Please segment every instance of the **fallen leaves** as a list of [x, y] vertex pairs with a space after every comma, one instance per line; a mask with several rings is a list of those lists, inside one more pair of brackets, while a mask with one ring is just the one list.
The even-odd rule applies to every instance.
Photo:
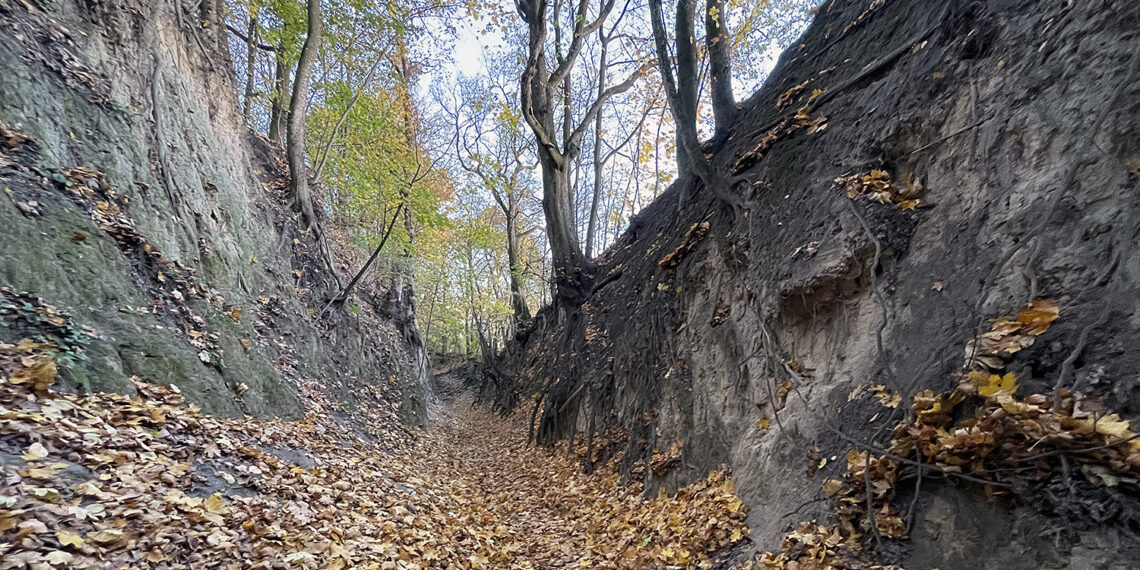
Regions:
[[[623, 482], [616, 469], [620, 453], [589, 474], [581, 470], [583, 444], [573, 451], [527, 447], [518, 425], [526, 414], [505, 421], [488, 411], [457, 405], [464, 415], [412, 440], [369, 438], [323, 414], [311, 413], [296, 422], [212, 418], [199, 413], [174, 386], [157, 386], [135, 379], [137, 398], [103, 394], [80, 397], [33, 390], [36, 381], [12, 382], [12, 378], [55, 378], [43, 364], [51, 348], [29, 342], [0, 346], [0, 444], [22, 450], [28, 465], [0, 467], [0, 568], [67, 566], [321, 568], [557, 568], [709, 567], [709, 553], [744, 539], [746, 510], [726, 473], [715, 472], [672, 495], [643, 496], [641, 484]], [[396, 415], [362, 417], [369, 433], [383, 434]], [[303, 451], [313, 462], [301, 466], [273, 450], [287, 448]], [[661, 456], [666, 463], [676, 461], [684, 445], [679, 440]]]
[[671, 269], [677, 267], [684, 258], [706, 237], [709, 232], [710, 227], [709, 222], [705, 221], [704, 222], [694, 223], [688, 230], [682, 240], [681, 244], [671, 252], [658, 261], [658, 266], [663, 269]]
[[806, 129], [808, 135], [823, 131], [827, 125], [827, 118], [822, 115], [811, 116], [812, 102], [824, 92], [818, 90], [814, 90], [808, 102], [799, 108], [795, 115], [787, 117], [778, 123], [768, 131], [754, 149], [741, 156], [733, 165], [732, 172], [737, 175], [741, 174], [761, 161], [771, 147], [778, 141], [793, 134], [800, 129]]
[[993, 320], [991, 329], [968, 343], [965, 350], [965, 368], [969, 370], [981, 369], [996, 370], [1001, 369], [1006, 361], [1019, 351], [1032, 345], [1038, 336], [1044, 333], [1059, 316], [1059, 308], [1049, 299], [1035, 299], [1027, 307], [1015, 316], [1004, 316]]
[[932, 206], [917, 196], [923, 187], [921, 181], [913, 178], [910, 173], [904, 173], [901, 177], [900, 184], [893, 183], [889, 171], [878, 169], [872, 169], [869, 173], [861, 175], [857, 174], [841, 176], [834, 180], [835, 185], [840, 189], [846, 191], [848, 197], [854, 200], [865, 197], [870, 200], [884, 204], [893, 204], [904, 210], [913, 210], [919, 207], [928, 207]]
[[764, 553], [756, 562], [749, 562], [741, 567], [745, 570], [752, 570], [756, 568], [779, 568], [793, 570], [818, 570], [846, 568], [858, 568], [870, 570], [891, 570], [899, 567], [874, 565], [867, 562], [858, 543], [844, 537], [838, 527], [818, 524], [814, 522], [805, 522], [782, 536], [780, 553]]
[[993, 396], [1000, 391], [1004, 391], [1011, 395], [1016, 392], [1017, 387], [1016, 376], [1012, 373], [1006, 373], [1005, 375], [987, 374], [985, 372], [973, 371], [968, 376], [968, 380], [976, 389], [979, 395], [987, 397]]
[[[1020, 494], [1053, 479], [1078, 473], [1094, 486], [1127, 488], [1131, 494], [1140, 492], [1140, 432], [1096, 398], [1063, 388], [1058, 394], [1018, 396], [1018, 378], [1011, 372], [1000, 373], [1007, 359], [1046, 332], [1061, 312], [1049, 299], [1036, 299], [1015, 317], [994, 318], [991, 330], [969, 344], [966, 369], [956, 390], [938, 396], [930, 390], [919, 391], [912, 399], [913, 417], [898, 424], [887, 449], [851, 449], [846, 455], [846, 467], [841, 478], [828, 478], [820, 489], [836, 502], [837, 528], [805, 523], [785, 534], [779, 553], [766, 553], [755, 562], [762, 567], [795, 569], [820, 568], [872, 568], [861, 551], [860, 539], [872, 531], [889, 538], [904, 538], [907, 526], [893, 502], [900, 479], [915, 477], [917, 469], [925, 476], [962, 479], [983, 486], [987, 495]], [[880, 384], [868, 389], [884, 406], [898, 406], [898, 396]], [[860, 385], [848, 397], [851, 402], [865, 390]]]
[[810, 84], [814, 78], [810, 78], [799, 84], [793, 86], [780, 95], [777, 100], [777, 108], [783, 108], [791, 104], [806, 88]]
[[680, 438], [674, 442], [665, 452], [657, 452], [652, 455], [650, 461], [650, 466], [654, 474], [660, 476], [664, 475], [680, 464], [685, 440]]

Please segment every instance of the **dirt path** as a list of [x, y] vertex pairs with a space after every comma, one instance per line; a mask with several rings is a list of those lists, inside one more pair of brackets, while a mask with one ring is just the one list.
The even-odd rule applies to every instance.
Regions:
[[306, 418], [292, 422], [204, 416], [186, 405], [176, 389], [139, 383], [140, 399], [101, 394], [83, 398], [58, 394], [48, 389], [56, 371], [49, 354], [32, 345], [0, 347], [0, 569], [73, 567], [401, 569], [418, 568], [477, 569], [707, 567], [706, 554], [743, 539], [745, 510], [724, 475], [714, 474], [673, 496], [644, 499], [639, 485], [622, 484], [610, 468], [584, 475], [577, 457], [564, 449], [526, 446], [525, 411], [506, 419], [471, 405], [470, 396], [452, 390], [453, 400], [434, 407], [435, 426], [410, 437], [365, 405], [348, 411], [362, 423], [347, 425], [332, 412], [335, 404], [315, 402]]

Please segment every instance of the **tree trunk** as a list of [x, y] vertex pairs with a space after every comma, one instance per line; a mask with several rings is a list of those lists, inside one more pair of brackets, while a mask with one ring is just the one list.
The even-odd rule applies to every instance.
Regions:
[[531, 316], [521, 289], [521, 268], [519, 263], [518, 206], [512, 203], [507, 214], [507, 249], [511, 303], [515, 329], [520, 321], [530, 320]]
[[588, 262], [581, 249], [568, 207], [570, 190], [567, 163], [559, 164], [553, 157], [551, 153], [540, 146], [538, 154], [541, 166], [544, 192], [542, 202], [544, 213], [547, 223], [547, 236], [551, 247], [554, 278], [559, 296], [573, 304], [579, 303], [584, 299], [590, 283]]
[[[593, 192], [587, 230], [585, 250], [585, 256], [589, 259], [594, 258], [594, 245], [598, 219], [599, 198], [601, 194], [603, 161], [601, 149], [602, 141], [602, 115], [600, 111], [595, 118], [593, 155], [594, 177]], [[608, 47], [608, 39], [604, 33], [604, 28], [599, 28], [600, 48], [597, 94], [599, 98], [605, 93]]]
[[[412, 85], [411, 71], [407, 55], [407, 45], [399, 38], [395, 47], [394, 66], [399, 76], [403, 91], [401, 97], [403, 110], [402, 117], [406, 145], [411, 152], [418, 153], [419, 149], [417, 135], [418, 127], [415, 111], [411, 97]], [[412, 257], [416, 241], [417, 227], [415, 211], [412, 202], [414, 184], [425, 176], [426, 172], [421, 169], [418, 157], [415, 170], [406, 182], [406, 186], [402, 187], [399, 192], [404, 209], [404, 223], [408, 238], [408, 242], [405, 248], [405, 257]]]
[[705, 24], [706, 30], [705, 40], [709, 56], [712, 104], [715, 117], [715, 130], [714, 139], [726, 141], [731, 132], [736, 119], [737, 109], [732, 87], [731, 47], [725, 17], [724, 0], [706, 0]]
[[434, 308], [436, 305], [440, 292], [440, 287], [442, 283], [442, 278], [436, 282], [436, 283], [428, 313], [425, 328], [424, 338], [425, 344], [430, 343], [430, 335], [434, 313]]
[[[561, 300], [568, 305], [579, 305], [590, 291], [593, 267], [582, 252], [574, 222], [569, 174], [570, 167], [580, 155], [579, 142], [607, 98], [630, 89], [645, 68], [641, 68], [623, 82], [609, 88], [587, 107], [579, 124], [571, 126], [572, 116], [564, 106], [561, 138], [555, 124], [555, 91], [561, 88], [565, 96], [565, 104], [569, 103], [568, 76], [581, 51], [583, 38], [598, 30], [614, 6], [614, 0], [604, 0], [592, 22], [588, 20], [586, 0], [581, 0], [573, 11], [573, 34], [565, 55], [557, 54], [557, 64], [553, 71], [547, 67], [547, 2], [542, 0], [519, 0], [515, 5], [528, 27], [528, 58], [520, 79], [521, 111], [537, 140], [537, 153], [542, 170], [543, 190], [543, 206], [554, 265], [553, 277]], [[556, 8], [554, 18], [561, 17]], [[560, 33], [555, 19], [556, 35]]]
[[[697, 138], [695, 128], [698, 92], [697, 60], [694, 39], [694, 6], [691, 0], [677, 0], [676, 9], [676, 51], [677, 69], [676, 88], [679, 104], [675, 118], [678, 123], [692, 123], [693, 138]], [[689, 159], [693, 158], [690, 154]]]
[[246, 72], [246, 81], [243, 100], [243, 107], [242, 112], [244, 121], [248, 124], [251, 118], [252, 104], [252, 100], [254, 93], [256, 64], [258, 29], [259, 31], [258, 18], [258, 9], [256, 5], [251, 5], [250, 10], [250, 15], [247, 33], [246, 44], [247, 49]]
[[289, 91], [289, 67], [286, 61], [283, 46], [278, 44], [275, 54], [275, 74], [274, 87], [272, 95], [271, 110], [268, 138], [279, 145], [284, 145], [286, 127], [287, 107], [286, 103]]
[[[696, 59], [692, 36], [693, 24], [693, 10], [689, 0], [678, 0], [676, 14], [676, 76], [669, 60], [668, 39], [663, 20], [661, 0], [649, 0], [651, 23], [663, 86], [676, 124], [677, 152], [680, 177], [689, 172], [701, 180], [707, 190], [711, 190], [735, 215], [742, 207], [741, 200], [729, 194], [729, 181], [715, 170], [704, 154], [696, 129], [697, 101], [697, 82]], [[687, 192], [680, 193], [679, 206], [683, 207], [688, 201]]]
[[409, 239], [404, 249], [404, 257], [411, 257], [414, 252], [414, 247], [416, 240], [417, 228], [415, 214], [411, 202], [411, 188], [402, 188], [399, 192], [401, 199], [401, 205], [403, 206], [404, 226]]
[[291, 103], [287, 137], [287, 152], [291, 177], [290, 192], [294, 210], [302, 213], [301, 226], [305, 229], [311, 228], [315, 218], [304, 158], [305, 150], [304, 134], [310, 76], [321, 41], [321, 0], [308, 0], [308, 32], [302, 50], [297, 69]]

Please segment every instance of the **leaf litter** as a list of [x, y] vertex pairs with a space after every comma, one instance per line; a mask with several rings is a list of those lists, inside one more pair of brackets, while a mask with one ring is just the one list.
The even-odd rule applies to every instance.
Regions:
[[[672, 495], [646, 497], [640, 484], [623, 481], [616, 469], [620, 454], [589, 475], [581, 469], [580, 449], [527, 447], [523, 414], [506, 419], [464, 404], [434, 428], [412, 438], [390, 427], [391, 415], [362, 413], [368, 436], [339, 423], [327, 413], [312, 412], [297, 421], [203, 416], [174, 386], [155, 386], [135, 378], [139, 396], [58, 394], [50, 389], [56, 373], [52, 345], [28, 341], [0, 345], [0, 458], [19, 456], [0, 465], [0, 569], [31, 568], [374, 568], [597, 568], [708, 567], [710, 553], [745, 539], [747, 511], [725, 473], [715, 472]], [[315, 462], [308, 467], [275, 456], [273, 449], [303, 449]]]
[[[1140, 491], [1140, 432], [1096, 398], [1058, 386], [1057, 394], [1016, 395], [1019, 387], [1015, 373], [1003, 371], [1008, 360], [1047, 331], [1061, 311], [1050, 299], [1036, 299], [1016, 315], [993, 319], [989, 330], [968, 343], [965, 364], [956, 390], [938, 396], [928, 389], [913, 396], [910, 417], [896, 426], [888, 449], [850, 449], [846, 455], [846, 468], [841, 477], [825, 479], [820, 490], [834, 501], [838, 524], [800, 523], [784, 534], [779, 552], [768, 552], [737, 567], [747, 569], [776, 568], [800, 570], [873, 568], [892, 569], [899, 567], [872, 565], [863, 549], [864, 538], [874, 533], [885, 538], [906, 538], [909, 525], [893, 501], [900, 483], [917, 477], [956, 478], [981, 486], [988, 499], [1011, 497], [1040, 500], [1058, 477], [1083, 479], [1089, 487], [1074, 487], [1071, 480], [1062, 483], [1069, 493], [1059, 500], [1096, 502], [1097, 519], [1085, 522], [1095, 524], [1136, 520], [1134, 513]], [[895, 408], [900, 398], [880, 384], [868, 391], [886, 407]], [[1077, 488], [1114, 488], [1107, 501], [1075, 494]], [[865, 391], [856, 389], [849, 400]]]

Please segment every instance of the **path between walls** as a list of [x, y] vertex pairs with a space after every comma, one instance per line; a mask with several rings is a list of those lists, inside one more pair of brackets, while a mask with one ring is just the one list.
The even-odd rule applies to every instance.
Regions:
[[428, 431], [406, 432], [367, 407], [333, 412], [334, 403], [313, 400], [304, 419], [291, 421], [209, 417], [188, 406], [178, 390], [137, 382], [140, 399], [102, 393], [82, 398], [51, 391], [57, 368], [48, 350], [29, 342], [0, 348], [0, 569], [83, 567], [194, 568], [584, 568], [711, 567], [710, 554], [745, 540], [744, 508], [726, 477], [717, 473], [671, 497], [642, 498], [640, 485], [624, 485], [609, 467], [585, 475], [579, 458], [563, 449], [527, 446], [524, 414], [505, 419], [482, 407], [473, 407], [468, 393], [460, 392], [448, 403], [435, 402], [435, 425]]

